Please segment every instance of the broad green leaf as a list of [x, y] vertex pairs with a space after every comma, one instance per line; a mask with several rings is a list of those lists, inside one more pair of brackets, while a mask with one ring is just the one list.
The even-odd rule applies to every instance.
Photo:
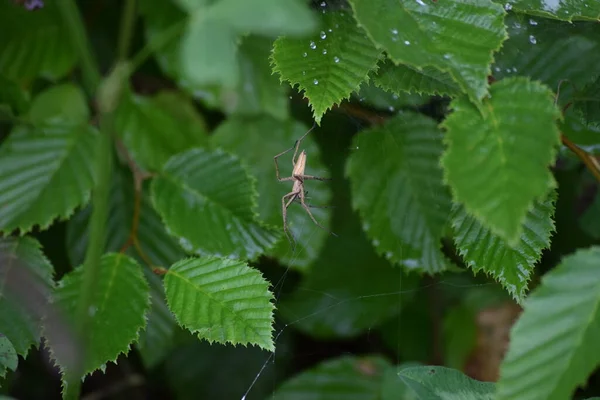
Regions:
[[361, 215], [366, 233], [370, 237], [377, 252], [387, 258], [408, 268], [432, 273], [442, 271], [448, 266], [441, 250], [441, 239], [450, 215], [451, 205], [450, 195], [443, 183], [439, 159], [442, 153], [442, 135], [435, 121], [419, 114], [406, 112], [399, 114], [384, 125], [360, 133], [354, 138], [353, 147], [359, 149], [351, 154], [345, 171], [351, 182], [353, 206]]
[[181, 43], [181, 71], [182, 77], [190, 82], [192, 86], [199, 86], [215, 84], [231, 88], [236, 87], [240, 79], [240, 74], [237, 62], [238, 35], [230, 26], [217, 19], [206, 18], [203, 14], [190, 16], [188, 29]]
[[15, 371], [18, 365], [18, 357], [15, 349], [9, 339], [4, 335], [0, 332], [0, 378], [3, 378], [5, 375], [7, 370]]
[[455, 96], [461, 93], [461, 89], [458, 85], [448, 73], [442, 72], [432, 67], [425, 67], [420, 70], [403, 64], [394, 65], [391, 61], [387, 60], [381, 64], [376, 74], [372, 74], [374, 84], [384, 89], [398, 94], [402, 92], [436, 95], [444, 95]]
[[517, 244], [521, 235], [526, 214], [536, 200], [543, 198], [556, 183], [548, 168], [555, 158], [559, 137], [556, 121], [560, 115], [553, 101], [551, 92], [544, 86], [524, 78], [508, 78], [494, 84], [490, 91], [490, 97], [484, 101], [480, 110], [463, 98], [458, 98], [451, 103], [452, 112], [442, 124], [448, 130], [444, 138], [447, 148], [442, 160], [446, 180], [452, 189], [456, 201], [464, 204], [467, 212], [475, 216], [482, 225], [513, 246]]
[[66, 75], [74, 66], [77, 60], [77, 53], [69, 40], [70, 34], [60, 15], [56, 2], [51, 1], [46, 3], [43, 9], [32, 12], [12, 2], [4, 1], [0, 3], [0, 35], [3, 39], [0, 43], [0, 74], [10, 79], [21, 81], [29, 81], [37, 77], [42, 77], [52, 80], [57, 80]]
[[[171, 156], [194, 147], [204, 146], [208, 139], [204, 125], [199, 115], [194, 113], [193, 106], [178, 96], [164, 92], [162, 95], [165, 100], [156, 100], [160, 97], [149, 98], [128, 93], [122, 97], [117, 110], [115, 123], [117, 132], [133, 158], [139, 166], [147, 170], [159, 171]], [[174, 107], [170, 110], [165, 107], [166, 100], [170, 100], [171, 104], [176, 104], [179, 110], [176, 114]]]
[[465, 375], [460, 371], [444, 367], [434, 366], [419, 366], [401, 370], [399, 373], [400, 378], [417, 394], [417, 399], [430, 400], [493, 400], [495, 387], [494, 383], [481, 382], [474, 380]]
[[[85, 341], [86, 347], [83, 362], [84, 376], [102, 367], [109, 361], [115, 362], [119, 354], [128, 352], [131, 344], [138, 339], [140, 330], [146, 325], [146, 314], [150, 305], [149, 288], [139, 264], [124, 254], [108, 253], [102, 256], [91, 301]], [[63, 314], [64, 320], [71, 326], [64, 326], [63, 330], [74, 326], [78, 301], [83, 279], [84, 268], [80, 266], [61, 279], [55, 292], [55, 305]], [[56, 330], [50, 331], [46, 330], [46, 338], [51, 350], [52, 357], [60, 368], [62, 373], [67, 376], [73, 372], [72, 355], [62, 349], [64, 339]], [[50, 319], [47, 325], [56, 326], [63, 321]]]
[[[487, 77], [490, 73], [489, 65], [493, 59], [492, 53], [499, 49], [507, 36], [503, 22], [505, 13], [502, 7], [487, 0], [451, 0], [435, 2], [429, 1], [399, 0], [350, 0], [356, 18], [379, 48], [383, 48], [396, 64], [402, 64], [421, 70], [426, 67], [432, 67], [442, 72], [448, 72], [472, 101], [477, 103], [487, 94], [488, 88]], [[432, 69], [426, 69], [427, 73], [431, 74]]]
[[417, 400], [417, 396], [403, 380], [398, 375], [401, 370], [415, 366], [420, 364], [411, 362], [401, 364], [398, 366], [393, 366], [385, 370], [381, 390], [381, 400]]
[[[580, 92], [576, 94], [575, 101], [575, 108], [580, 111], [583, 116], [588, 123], [592, 123], [595, 126], [600, 127], [600, 75], [595, 81], [587, 85]], [[599, 41], [599, 47], [600, 45], [600, 39]]]
[[37, 346], [40, 340], [41, 324], [53, 284], [53, 268], [42, 252], [40, 245], [35, 239], [28, 237], [20, 238], [6, 238], [0, 239], [0, 331], [12, 344], [17, 354], [25, 357], [32, 345]]
[[[279, 182], [276, 178], [273, 157], [292, 146], [309, 129], [305, 125], [292, 121], [281, 122], [267, 116], [253, 119], [231, 118], [217, 128], [212, 137], [212, 143], [236, 154], [247, 166], [257, 179], [258, 199], [258, 211], [261, 219], [270, 225], [278, 227], [283, 233], [282, 207], [281, 198], [292, 190], [292, 182]], [[316, 259], [329, 233], [314, 225], [304, 209], [298, 204], [294, 203], [288, 209], [287, 219], [295, 241], [301, 246], [302, 252], [291, 252], [289, 242], [283, 235], [277, 246], [269, 253], [289, 266], [305, 270], [311, 262]], [[306, 174], [327, 178], [330, 174], [320, 160], [319, 150], [313, 139], [314, 131], [301, 142], [301, 148], [307, 151], [307, 159]], [[319, 206], [330, 205], [331, 195], [330, 187], [326, 182], [312, 181], [305, 181], [305, 188], [308, 192], [308, 204]], [[281, 177], [291, 176], [293, 150], [278, 160]], [[311, 212], [320, 224], [327, 228], [331, 214], [331, 208], [312, 208]]]
[[587, 23], [579, 23], [571, 24], [534, 17], [510, 14], [505, 21], [510, 36], [496, 55], [492, 73], [495, 79], [499, 80], [517, 75], [525, 75], [534, 80], [539, 80], [546, 84], [555, 91], [561, 90], [559, 100], [564, 105], [572, 100], [574, 92], [573, 87], [582, 87], [600, 74], [600, 39], [595, 31], [597, 24]]
[[137, 345], [138, 350], [146, 368], [152, 368], [161, 363], [173, 348], [173, 342], [176, 326], [173, 316], [166, 304], [165, 299], [165, 293], [162, 280], [147, 269], [144, 269], [146, 277], [150, 285], [151, 303], [151, 307], [147, 318], [148, 322], [145, 330], [140, 333], [139, 341]]
[[53, 87], [39, 95], [32, 104], [29, 112], [30, 120], [40, 127], [21, 125], [16, 127], [0, 147], [0, 231], [9, 233], [17, 229], [23, 234], [29, 231], [36, 225], [45, 230], [56, 218], [68, 218], [75, 208], [87, 202], [93, 185], [92, 165], [95, 155], [96, 131], [87, 124], [87, 108], [79, 106], [78, 102], [83, 100], [81, 90], [69, 84]]
[[564, 21], [587, 20], [600, 21], [600, 3], [588, 0], [513, 0], [506, 2], [503, 0], [493, 0], [504, 5], [506, 10], [512, 10], [546, 18], [553, 18]]
[[556, 194], [553, 190], [544, 201], [535, 201], [532, 208], [527, 212], [523, 225], [523, 229], [516, 245], [512, 245], [483, 226], [461, 206], [456, 206], [453, 214], [452, 223], [455, 234], [455, 241], [459, 253], [474, 272], [484, 272], [498, 281], [520, 305], [525, 297], [529, 281], [533, 273], [535, 265], [540, 259], [542, 250], [550, 247], [550, 237], [554, 229], [553, 215]]
[[362, 29], [358, 27], [350, 14], [341, 12], [325, 12], [322, 16], [322, 30], [317, 34], [309, 38], [297, 39], [285, 37], [280, 38], [275, 42], [272, 57], [274, 71], [280, 74], [282, 81], [289, 81], [292, 86], [298, 85], [298, 89], [304, 91], [305, 97], [309, 99], [315, 121], [319, 124], [324, 113], [333, 106], [348, 98], [353, 91], [357, 90], [363, 81], [367, 81], [369, 72], [375, 69], [381, 52], [374, 47]]
[[272, 395], [273, 400], [297, 400], [310, 398], [316, 400], [334, 399], [347, 400], [353, 399], [376, 400], [380, 399], [381, 387], [385, 373], [391, 366], [388, 361], [381, 357], [375, 356], [362, 357], [345, 356], [326, 361], [285, 381]]
[[251, 344], [270, 351], [275, 349], [272, 336], [273, 326], [273, 294], [268, 290], [269, 284], [258, 270], [248, 267], [245, 262], [227, 258], [211, 257], [184, 259], [176, 263], [169, 269], [164, 281], [168, 305], [180, 324], [202, 339], [212, 342], [238, 344], [246, 345]]
[[248, 32], [270, 37], [276, 37], [281, 35], [294, 36], [304, 36], [313, 32], [317, 27], [317, 22], [309, 8], [302, 0], [253, 0], [252, 2], [235, 0], [219, 0], [208, 11], [209, 18], [226, 22], [239, 33], [244, 34]]
[[597, 269], [600, 264], [600, 247], [591, 247], [577, 252], [564, 258], [560, 265], [542, 277], [542, 282], [525, 301], [523, 313], [511, 330], [510, 347], [501, 366], [500, 379], [497, 385], [497, 400], [516, 399], [522, 400], [539, 399], [549, 400], [570, 398], [576, 387], [585, 383], [588, 377], [600, 364], [600, 344], [597, 339], [600, 335], [600, 276]]
[[155, 207], [161, 216], [170, 233], [179, 239], [179, 243], [189, 252], [201, 254], [209, 254], [252, 259], [272, 247], [279, 238], [279, 233], [256, 219], [256, 194], [255, 181], [242, 166], [238, 159], [221, 151], [209, 152], [202, 149], [193, 149], [174, 156], [167, 162], [162, 173], [153, 180], [152, 189], [152, 199]]
[[236, 0], [223, 0], [210, 4], [198, 4], [191, 8], [187, 31], [182, 41], [181, 62], [183, 75], [194, 85], [218, 85], [230, 88], [235, 88], [240, 80], [240, 72], [237, 62], [237, 53], [240, 36], [250, 33], [271, 37], [276, 37], [280, 35], [302, 36], [311, 32], [317, 27], [312, 14], [300, 0], [255, 0], [250, 3]]

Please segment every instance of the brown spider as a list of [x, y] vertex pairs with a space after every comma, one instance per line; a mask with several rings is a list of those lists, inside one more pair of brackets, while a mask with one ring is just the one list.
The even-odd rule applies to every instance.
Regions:
[[[287, 223], [287, 209], [294, 201], [298, 200], [302, 206], [306, 211], [312, 220], [317, 226], [335, 236], [337, 235], [331, 232], [318, 223], [312, 214], [309, 207], [305, 202], [305, 197], [306, 193], [304, 189], [304, 180], [318, 180], [323, 181], [330, 180], [330, 178], [323, 178], [304, 174], [307, 156], [305, 149], [296, 157], [302, 140], [316, 127], [314, 126], [309, 130], [299, 139], [295, 143], [291, 148], [275, 156], [274, 159], [276, 170], [276, 176], [279, 181], [294, 181], [292, 191], [282, 197], [282, 207], [284, 231], [293, 246], [295, 242], [292, 234], [289, 230]], [[292, 161], [293, 169], [292, 176], [283, 178], [280, 177], [277, 159], [294, 149]]]

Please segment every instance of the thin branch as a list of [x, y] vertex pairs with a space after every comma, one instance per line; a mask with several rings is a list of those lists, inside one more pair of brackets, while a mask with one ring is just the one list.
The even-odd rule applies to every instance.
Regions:
[[581, 160], [598, 181], [600, 181], [600, 164], [596, 158], [592, 155], [579, 147], [571, 141], [563, 134], [561, 134], [561, 142], [580, 158]]

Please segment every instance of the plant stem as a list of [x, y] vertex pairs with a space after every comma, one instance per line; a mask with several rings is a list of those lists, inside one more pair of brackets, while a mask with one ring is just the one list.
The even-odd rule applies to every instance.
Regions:
[[130, 67], [130, 73], [132, 73], [136, 70], [155, 52], [167, 45], [179, 35], [181, 34], [186, 26], [187, 20], [182, 20], [174, 24], [165, 30], [160, 34], [154, 37], [137, 53], [131, 58]]
[[128, 55], [133, 35], [136, 16], [136, 0], [125, 0], [121, 21], [120, 32], [118, 46], [118, 61], [123, 62], [127, 60]]

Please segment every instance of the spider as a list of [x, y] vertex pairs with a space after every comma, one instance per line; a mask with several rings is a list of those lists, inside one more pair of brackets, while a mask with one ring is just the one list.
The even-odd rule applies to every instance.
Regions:
[[[305, 201], [307, 192], [304, 189], [304, 180], [314, 180], [327, 181], [331, 178], [323, 178], [304, 174], [307, 158], [306, 151], [302, 150], [300, 154], [297, 154], [302, 140], [315, 128], [314, 124], [300, 139], [296, 140], [295, 144], [289, 149], [282, 152], [274, 157], [274, 161], [276, 170], [276, 176], [279, 182], [288, 181], [294, 181], [292, 191], [282, 197], [282, 205], [283, 223], [284, 231], [293, 246], [295, 241], [288, 227], [287, 220], [287, 208], [295, 201], [299, 201], [302, 206], [316, 225], [336, 237], [337, 235], [323, 227], [314, 217]], [[292, 160], [293, 169], [292, 176], [281, 178], [278, 166], [277, 159], [287, 153], [294, 149]]]

